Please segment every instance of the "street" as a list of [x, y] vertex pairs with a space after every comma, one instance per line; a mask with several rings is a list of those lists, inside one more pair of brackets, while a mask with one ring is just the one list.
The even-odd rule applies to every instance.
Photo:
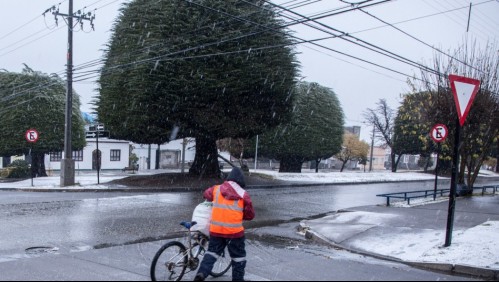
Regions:
[[[48, 193], [0, 192], [0, 239], [0, 272], [5, 280], [147, 280], [150, 261], [160, 245], [170, 239], [178, 237], [181, 230], [180, 221], [190, 219], [192, 210], [203, 199], [200, 192], [148, 194], [110, 193]], [[264, 189], [249, 190], [255, 206], [257, 218], [247, 224], [249, 263], [248, 272], [263, 279], [278, 280], [453, 280], [457, 278], [365, 257], [312, 244], [296, 234], [297, 219], [317, 217], [344, 208], [385, 203], [384, 199], [374, 196], [381, 193], [429, 189], [434, 185], [431, 181], [425, 182], [292, 188]], [[132, 272], [128, 277], [115, 277], [105, 270], [101, 277], [98, 271], [87, 271], [66, 265], [71, 263], [67, 258], [87, 261]], [[41, 253], [31, 253], [26, 249], [40, 247]], [[20, 271], [14, 266], [22, 264], [26, 271]], [[48, 276], [35, 276], [41, 271]]]

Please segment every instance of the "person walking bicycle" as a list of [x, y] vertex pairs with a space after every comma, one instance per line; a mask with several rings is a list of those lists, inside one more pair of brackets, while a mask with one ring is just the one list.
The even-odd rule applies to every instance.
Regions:
[[208, 249], [204, 256], [199, 269], [195, 277], [194, 281], [203, 281], [210, 273], [217, 259], [223, 252], [227, 248], [232, 260], [232, 281], [243, 281], [245, 273], [246, 261], [245, 238], [244, 233], [243, 220], [252, 220], [255, 216], [255, 214], [250, 195], [242, 188], [246, 187], [243, 171], [235, 166], [230, 173], [226, 181], [220, 185], [213, 186], [204, 191], [203, 195], [206, 200], [213, 202], [212, 216], [210, 226], [210, 237]]

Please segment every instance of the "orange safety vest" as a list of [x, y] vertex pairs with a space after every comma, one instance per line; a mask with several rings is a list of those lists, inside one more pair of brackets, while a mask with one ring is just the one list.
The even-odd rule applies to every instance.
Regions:
[[243, 216], [244, 202], [242, 199], [238, 200], [228, 200], [224, 198], [221, 194], [219, 185], [214, 188], [213, 194], [213, 199], [212, 217], [210, 227], [210, 232], [229, 235], [239, 233], [244, 231], [243, 222]]

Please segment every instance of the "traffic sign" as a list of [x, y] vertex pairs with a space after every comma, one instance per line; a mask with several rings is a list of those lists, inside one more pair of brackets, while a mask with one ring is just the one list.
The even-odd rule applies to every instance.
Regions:
[[26, 131], [25, 136], [26, 140], [31, 143], [34, 143], [38, 141], [39, 137], [39, 133], [34, 129], [30, 129]]
[[454, 75], [449, 75], [452, 92], [453, 93], [459, 120], [460, 125], [463, 126], [470, 109], [473, 101], [480, 88], [480, 81], [475, 79]]
[[448, 128], [443, 124], [435, 124], [431, 130], [430, 134], [433, 141], [438, 142], [436, 143], [442, 142], [447, 138], [448, 134]]
[[109, 131], [87, 131], [86, 134], [86, 138], [96, 138], [98, 133], [98, 137], [109, 137]]

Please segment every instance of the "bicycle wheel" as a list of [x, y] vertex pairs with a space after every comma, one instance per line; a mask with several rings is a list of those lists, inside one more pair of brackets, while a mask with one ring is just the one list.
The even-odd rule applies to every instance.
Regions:
[[188, 257], [186, 247], [181, 243], [177, 241], [173, 241], [167, 243], [160, 248], [154, 257], [151, 266], [150, 273], [152, 281], [179, 281], [183, 276], [185, 272], [188, 262]]
[[225, 249], [221, 256], [220, 255], [215, 263], [210, 275], [214, 277], [219, 277], [223, 275], [230, 269], [231, 265], [231, 259], [228, 253]]

